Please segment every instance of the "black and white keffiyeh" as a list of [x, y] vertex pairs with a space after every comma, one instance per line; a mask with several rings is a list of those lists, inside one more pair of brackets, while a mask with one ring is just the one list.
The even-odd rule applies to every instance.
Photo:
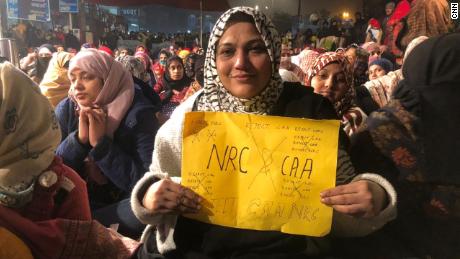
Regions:
[[[278, 72], [280, 60], [280, 39], [277, 31], [271, 21], [262, 13], [250, 7], [235, 7], [224, 13], [218, 20], [215, 25], [211, 34], [206, 55], [205, 66], [205, 80], [203, 93], [198, 101], [198, 110], [203, 111], [219, 111], [260, 114], [267, 114], [278, 100], [283, 88], [282, 81]], [[237, 98], [225, 89], [218, 75], [216, 65], [216, 51], [218, 43], [223, 34], [227, 23], [231, 17], [240, 12], [250, 15], [255, 20], [255, 25], [265, 44], [272, 64], [272, 76], [266, 88], [258, 95], [249, 99]]]

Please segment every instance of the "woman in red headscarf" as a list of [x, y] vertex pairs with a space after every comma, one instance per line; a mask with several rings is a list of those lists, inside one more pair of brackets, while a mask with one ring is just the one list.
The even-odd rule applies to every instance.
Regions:
[[399, 34], [404, 26], [402, 20], [409, 14], [411, 7], [411, 2], [414, 0], [401, 0], [397, 5], [394, 12], [389, 19], [386, 25], [386, 29], [384, 43], [395, 56], [399, 57], [403, 54], [401, 50], [397, 47], [396, 42]]

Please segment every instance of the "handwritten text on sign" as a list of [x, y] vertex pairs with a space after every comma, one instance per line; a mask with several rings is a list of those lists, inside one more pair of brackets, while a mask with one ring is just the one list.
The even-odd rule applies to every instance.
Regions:
[[332, 217], [332, 209], [320, 203], [320, 192], [335, 185], [338, 139], [339, 121], [329, 120], [321, 121], [280, 117], [217, 112], [192, 112], [186, 114], [183, 135], [182, 184], [189, 187], [205, 198], [202, 210], [197, 214], [187, 216], [204, 222], [231, 227], [261, 230], [275, 230], [287, 233], [314, 236], [323, 236], [330, 232]]

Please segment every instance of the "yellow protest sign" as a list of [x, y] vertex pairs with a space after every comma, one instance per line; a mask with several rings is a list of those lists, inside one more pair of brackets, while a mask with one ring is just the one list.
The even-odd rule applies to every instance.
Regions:
[[185, 216], [204, 222], [231, 227], [260, 230], [274, 230], [286, 233], [313, 236], [323, 236], [330, 232], [333, 210], [320, 202], [320, 192], [335, 186], [338, 141], [339, 121], [331, 120], [314, 120], [269, 116], [216, 112], [193, 112], [185, 114], [182, 154], [182, 184], [192, 189], [206, 199], [199, 214], [189, 214]]

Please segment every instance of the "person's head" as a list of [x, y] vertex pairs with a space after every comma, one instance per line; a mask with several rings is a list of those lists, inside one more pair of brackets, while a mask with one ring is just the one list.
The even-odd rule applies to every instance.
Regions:
[[185, 68], [185, 72], [188, 77], [192, 79], [194, 78], [195, 74], [195, 70], [194, 68], [196, 60], [198, 56], [198, 55], [195, 54], [193, 53], [189, 55], [188, 55], [185, 60], [184, 64]]
[[61, 52], [65, 51], [65, 49], [63, 45], [57, 45], [56, 48], [57, 52]]
[[218, 43], [216, 51], [216, 65], [218, 75], [224, 87], [233, 95], [239, 98], [249, 99], [257, 95], [265, 89], [270, 79], [272, 72], [272, 64], [267, 49], [267, 47], [261, 35], [257, 29], [251, 16], [241, 13], [234, 15], [230, 18]]
[[356, 20], [360, 20], [362, 17], [361, 13], [360, 12], [356, 12], [355, 14], [355, 18]]
[[404, 64], [404, 62], [415, 47], [419, 45], [421, 43], [428, 39], [428, 37], [426, 36], [419, 36], [411, 41], [408, 45], [404, 53], [403, 62]]
[[159, 54], [159, 62], [161, 66], [165, 67], [166, 65], [166, 63], [168, 59], [171, 55], [169, 51], [164, 49], [162, 49]]
[[371, 27], [371, 28], [376, 29], [381, 29], [381, 27], [380, 23], [377, 19], [373, 18], [371, 18], [368, 23]]
[[68, 96], [68, 91], [70, 87], [70, 82], [67, 74], [69, 66], [70, 61], [74, 54], [62, 51], [55, 54], [50, 61], [49, 66], [43, 77], [42, 81], [40, 83], [40, 89], [43, 94], [48, 97], [48, 99], [54, 108], [62, 99]]
[[146, 47], [143, 45], [138, 45], [135, 50], [136, 54], [138, 52], [142, 52], [147, 53]]
[[390, 16], [393, 12], [395, 8], [395, 3], [393, 2], [388, 2], [385, 6], [385, 10], [386, 16]]
[[160, 65], [160, 63], [158, 62], [156, 63], [152, 66], [153, 73], [157, 81], [161, 80], [162, 76], [163, 78], [164, 71], [164, 67]]
[[124, 56], [119, 58], [118, 60], [124, 67], [126, 69], [135, 77], [141, 80], [146, 81], [147, 78], [145, 66], [141, 60], [135, 57], [127, 55]]
[[287, 44], [282, 44], [281, 47], [281, 57], [287, 57], [291, 56], [291, 50]]
[[393, 65], [389, 60], [382, 58], [375, 60], [369, 64], [369, 80], [373, 80], [383, 76], [387, 74], [388, 72], [393, 71]]
[[322, 95], [328, 99], [335, 106], [338, 113], [346, 112], [343, 109], [343, 105], [351, 103], [354, 96], [352, 84], [353, 73], [346, 57], [340, 54], [333, 52], [326, 52], [317, 57], [317, 58], [308, 72], [306, 84], [312, 86], [314, 90], [314, 92]]
[[117, 55], [121, 58], [127, 55], [129, 55], [129, 51], [127, 47], [122, 46], [123, 47], [121, 47], [118, 49], [119, 51], [119, 55]]
[[138, 58], [144, 65], [146, 71], [149, 71], [150, 69], [151, 64], [151, 60], [149, 56], [144, 52], [140, 51], [139, 51], [135, 53], [134, 57]]
[[197, 55], [194, 66], [194, 72], [195, 80], [197, 80], [200, 84], [202, 87], [204, 84], [204, 67], [205, 57], [202, 55]]
[[[119, 62], [115, 62], [115, 60], [105, 52], [93, 49], [88, 49], [79, 52], [70, 62], [68, 74], [71, 82], [71, 88], [69, 92], [70, 96], [76, 101], [79, 106], [87, 107], [91, 107], [98, 103], [98, 98], [104, 89], [106, 93], [111, 90], [108, 88], [118, 88], [117, 85], [121, 83], [119, 82], [115, 85], [113, 80], [124, 80], [127, 74], [131, 80], [126, 80], [132, 83], [132, 79], [128, 73]], [[115, 74], [117, 70], [119, 74]], [[112, 93], [113, 96], [116, 93]]]
[[351, 44], [353, 45], [348, 46], [344, 53], [345, 56], [348, 60], [351, 66], [353, 67], [357, 58], [357, 51], [359, 47], [359, 46], [355, 44]]
[[[214, 28], [211, 35], [206, 56], [204, 98], [200, 100], [199, 109], [204, 110], [214, 110], [241, 111], [257, 113], [266, 113], [278, 99], [283, 87], [278, 71], [280, 59], [280, 40], [277, 32], [273, 25], [264, 14], [250, 7], [235, 7], [223, 14]], [[204, 101], [209, 100], [209, 104]]]
[[380, 45], [374, 42], [367, 42], [363, 44], [362, 47], [364, 49], [369, 53], [369, 57], [379, 57], [381, 53]]
[[99, 107], [107, 111], [107, 128], [106, 132], [108, 136], [112, 136], [132, 104], [134, 96], [134, 83], [131, 74], [123, 66], [120, 62], [115, 61], [113, 57], [102, 51], [94, 49], [87, 49], [81, 51], [71, 60], [68, 73], [71, 84], [69, 95], [71, 99], [75, 101], [79, 108], [86, 107]]
[[44, 44], [40, 46], [38, 50], [38, 57], [41, 58], [46, 58], [51, 59], [53, 53], [57, 51], [56, 50], [52, 45], [48, 44]]
[[167, 60], [165, 73], [166, 71], [166, 76], [170, 78], [171, 80], [176, 81], [180, 80], [184, 77], [185, 73], [185, 69], [181, 58], [177, 56], [172, 56]]
[[0, 126], [0, 177], [0, 187], [2, 195], [0, 195], [0, 205], [13, 208], [21, 208], [31, 201], [34, 191], [34, 183], [51, 164], [55, 157], [54, 153], [61, 140], [61, 132], [53, 110], [46, 97], [42, 95], [33, 81], [25, 74], [8, 62], [2, 62], [0, 66]]
[[91, 43], [84, 43], [83, 45], [82, 43], [81, 50], [92, 48], [96, 47]]
[[307, 73], [309, 69], [312, 65], [315, 60], [315, 59], [321, 54], [313, 50], [304, 49], [303, 52], [302, 50], [298, 56], [299, 58], [299, 66], [301, 70], [305, 73]]
[[458, 60], [460, 60], [460, 33], [452, 33], [424, 40], [411, 51], [404, 62], [402, 69], [404, 78], [393, 92], [393, 98], [400, 103], [405, 110], [416, 116], [418, 120], [414, 124], [417, 142], [416, 148], [423, 151], [424, 158], [420, 164], [424, 167], [422, 172], [425, 179], [435, 182], [459, 182], [460, 178], [456, 172], [459, 172], [458, 159], [460, 155], [460, 140], [458, 136], [458, 129], [460, 125], [460, 117], [457, 113], [460, 109], [460, 90], [459, 86], [460, 76], [460, 69]]
[[180, 51], [179, 50], [178, 55], [181, 59], [182, 57], [182, 59], [185, 64], [186, 58], [190, 55], [190, 51], [189, 51], [185, 49], [184, 49]]
[[98, 49], [98, 50], [102, 51], [106, 53], [112, 57], [114, 56], [114, 54], [112, 50], [112, 49], [109, 48], [109, 47], [102, 45], [100, 45]]

